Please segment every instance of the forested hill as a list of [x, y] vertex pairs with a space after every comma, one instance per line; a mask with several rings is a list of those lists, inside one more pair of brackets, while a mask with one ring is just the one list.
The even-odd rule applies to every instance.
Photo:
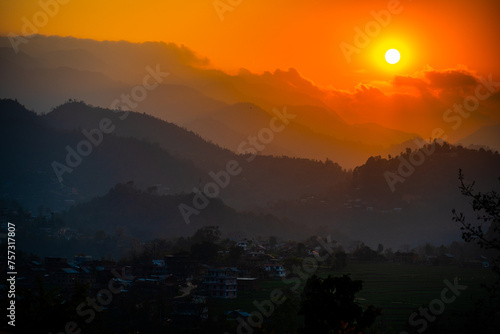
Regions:
[[[3, 161], [0, 178], [0, 186], [4, 196], [18, 200], [23, 206], [33, 209], [41, 205], [54, 209], [61, 209], [74, 202], [85, 201], [104, 194], [116, 184], [132, 181], [142, 190], [156, 185], [165, 194], [191, 193], [195, 187], [201, 188], [214, 181], [209, 172], [218, 173], [225, 170], [230, 162], [236, 161], [242, 172], [231, 178], [226, 187], [220, 191], [219, 197], [231, 206], [241, 210], [266, 205], [269, 201], [298, 198], [302, 193], [319, 193], [347, 179], [350, 175], [335, 163], [283, 157], [259, 156], [252, 160], [250, 156], [237, 155], [207, 142], [196, 135], [177, 126], [144, 114], [130, 112], [125, 120], [121, 118], [123, 113], [89, 106], [81, 102], [72, 102], [59, 107], [47, 115], [39, 116], [12, 100], [0, 100], [0, 138], [3, 144], [0, 151]], [[109, 131], [101, 136], [95, 133], [96, 129]], [[78, 153], [78, 148], [83, 153], [78, 159], [72, 151]]]

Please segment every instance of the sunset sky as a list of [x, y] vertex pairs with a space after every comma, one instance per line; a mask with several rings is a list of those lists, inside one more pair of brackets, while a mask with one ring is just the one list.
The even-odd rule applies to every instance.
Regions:
[[[159, 1], [147, 0], [139, 2], [130, 0], [112, 1], [72, 0], [61, 6], [59, 12], [44, 26], [39, 28], [39, 33], [102, 40], [125, 40], [134, 42], [153, 41], [173, 42], [185, 45], [201, 55], [209, 58], [214, 66], [227, 70], [235, 70], [242, 67], [254, 71], [295, 68], [304, 76], [321, 85], [332, 85], [337, 88], [351, 89], [355, 83], [377, 80], [389, 80], [393, 74], [411, 74], [426, 65], [439, 69], [452, 67], [461, 64], [483, 73], [498, 72], [500, 67], [498, 60], [500, 35], [499, 6], [496, 0], [476, 1], [458, 0], [432, 1], [428, 0], [395, 2], [385, 1], [338, 1], [322, 0], [306, 1], [288, 0], [266, 1], [231, 1], [238, 6], [231, 6], [227, 0], [219, 1], [233, 9], [224, 12], [221, 19], [212, 0]], [[39, 2], [32, 0], [3, 0], [1, 6], [0, 34], [22, 34], [23, 17], [30, 19], [41, 9]], [[393, 5], [397, 14], [391, 14], [388, 24], [372, 37], [370, 43], [347, 63], [339, 45], [344, 42], [354, 46], [355, 26], [364, 30], [367, 23], [374, 20], [371, 12], [386, 10]], [[398, 48], [402, 53], [402, 65], [386, 66], [383, 58], [386, 48]]]
[[[426, 107], [425, 94], [442, 100], [432, 105], [442, 111], [435, 117], [440, 118], [452, 99], [446, 99], [452, 89], [462, 95], [473, 90], [479, 76], [500, 78], [500, 43], [499, 3], [495, 0], [461, 0], [345, 1], [317, 0], [308, 1], [288, 0], [265, 1], [257, 0], [235, 0], [131, 1], [70, 0], [65, 4], [60, 4], [56, 14], [37, 29], [36, 33], [102, 40], [125, 40], [133, 42], [156, 41], [171, 42], [188, 47], [201, 57], [207, 57], [211, 66], [235, 74], [241, 67], [256, 73], [294, 68], [304, 77], [319, 87], [333, 90], [333, 99], [345, 93], [366, 95], [389, 94], [377, 99], [387, 109], [396, 108], [393, 113], [401, 112], [401, 101], [389, 100], [390, 94], [401, 93], [418, 95], [421, 100], [402, 104]], [[23, 34], [24, 17], [32, 23], [44, 2], [4, 0], [0, 6], [0, 35]], [[356, 101], [347, 105], [337, 99], [328, 104], [349, 122], [373, 122], [379, 120], [386, 126], [396, 128], [400, 117], [381, 116], [381, 109], [369, 114], [367, 105], [356, 107]], [[392, 66], [385, 61], [384, 53], [391, 48], [399, 49], [402, 59]], [[500, 119], [486, 112], [484, 122], [478, 124], [498, 123]], [[425, 135], [429, 129], [411, 126], [403, 129]], [[346, 56], [346, 46], [356, 48], [356, 52]], [[368, 32], [367, 39], [359, 36], [359, 31]], [[465, 81], [453, 81], [457, 73]]]

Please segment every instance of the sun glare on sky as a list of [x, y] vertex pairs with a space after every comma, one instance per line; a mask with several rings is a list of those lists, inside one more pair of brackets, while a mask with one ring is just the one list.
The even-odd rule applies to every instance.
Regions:
[[[295, 68], [305, 77], [317, 84], [342, 89], [352, 89], [361, 81], [389, 80], [388, 75], [409, 75], [429, 65], [435, 68], [451, 68], [460, 63], [486, 73], [498, 73], [500, 68], [496, 55], [500, 52], [498, 41], [500, 23], [495, 13], [496, 0], [480, 0], [481, 6], [465, 0], [421, 1], [393, 1], [381, 0], [348, 2], [338, 1], [323, 1], [320, 6], [312, 6], [307, 2], [293, 1], [288, 6], [284, 0], [243, 2], [233, 1], [169, 1], [145, 0], [139, 4], [134, 0], [111, 1], [104, 2], [95, 0], [61, 2], [56, 14], [47, 16], [37, 0], [0, 1], [0, 35], [31, 33], [117, 41], [124, 40], [134, 42], [161, 41], [183, 45], [209, 60], [211, 67], [234, 73], [244, 68], [257, 73], [282, 69]], [[387, 50], [395, 48], [402, 56], [397, 63], [387, 62], [384, 56]], [[351, 62], [347, 61], [340, 47], [341, 42], [352, 46]], [[226, 3], [222, 20], [213, 3]], [[254, 29], [249, 29], [257, 20], [260, 25]], [[471, 20], [471, 24], [463, 25], [464, 19]], [[31, 28], [25, 28], [27, 20]]]

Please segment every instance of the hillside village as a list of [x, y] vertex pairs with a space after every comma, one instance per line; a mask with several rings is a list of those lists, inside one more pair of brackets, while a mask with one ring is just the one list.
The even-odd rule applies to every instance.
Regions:
[[[161, 241], [145, 246], [142, 253], [126, 256], [118, 262], [110, 259], [95, 259], [91, 256], [80, 253], [71, 258], [57, 257], [38, 258], [32, 255], [28, 256], [18, 265], [19, 276], [17, 286], [20, 291], [36, 291], [40, 289], [50, 289], [63, 300], [71, 300], [78, 290], [83, 288], [88, 296], [95, 296], [95, 310], [106, 310], [102, 316], [112, 317], [123, 313], [126, 305], [148, 301], [158, 303], [160, 310], [164, 310], [163, 321], [173, 328], [188, 328], [193, 331], [208, 319], [211, 300], [237, 300], [243, 292], [247, 298], [273, 281], [285, 281], [300, 274], [297, 270], [302, 259], [321, 258], [327, 249], [332, 256], [324, 262], [313, 264], [312, 270], [340, 270], [348, 263], [391, 263], [405, 265], [443, 266], [458, 265], [483, 270], [490, 265], [485, 255], [458, 259], [448, 251], [457, 249], [443, 247], [434, 249], [431, 255], [420, 256], [416, 250], [402, 251], [383, 250], [382, 244], [376, 251], [361, 243], [353, 251], [346, 253], [343, 246], [328, 238], [319, 243], [312, 237], [302, 243], [294, 241], [279, 242], [275, 237], [264, 239], [221, 239], [218, 226], [201, 228], [193, 238], [201, 242], [192, 243], [190, 251], [182, 251], [155, 257], [151, 250], [161, 247]], [[229, 305], [223, 309], [226, 321], [249, 318], [251, 309], [232, 309]], [[55, 233], [51, 237], [68, 238], [67, 234]], [[80, 238], [79, 234], [68, 234], [74, 239]], [[85, 307], [79, 310], [85, 315]], [[42, 230], [49, 234], [53, 232]]]

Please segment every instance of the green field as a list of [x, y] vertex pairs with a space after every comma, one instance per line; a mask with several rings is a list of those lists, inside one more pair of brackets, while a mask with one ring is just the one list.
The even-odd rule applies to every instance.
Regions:
[[[408, 318], [418, 307], [423, 305], [428, 306], [433, 299], [440, 299], [441, 292], [446, 286], [443, 280], [448, 279], [452, 284], [456, 276], [460, 285], [468, 286], [455, 301], [445, 305], [444, 317], [443, 321], [453, 314], [473, 309], [472, 297], [477, 298], [484, 294], [484, 289], [480, 288], [481, 283], [491, 283], [495, 277], [492, 271], [485, 269], [460, 268], [456, 266], [431, 266], [387, 264], [369, 264], [355, 263], [349, 265], [341, 271], [327, 271], [321, 268], [316, 272], [320, 276], [350, 274], [351, 278], [363, 281], [363, 289], [357, 296], [361, 305], [373, 305], [382, 309], [382, 315], [377, 319], [384, 331], [399, 333], [408, 323]], [[271, 291], [277, 288], [283, 289], [289, 287], [280, 280], [266, 280], [261, 282], [259, 292], [239, 292], [236, 300], [223, 300], [217, 299], [209, 301], [211, 312], [218, 313], [226, 311], [239, 309], [248, 312], [256, 311], [252, 301], [260, 301], [268, 299]], [[453, 325], [457, 325], [456, 320]]]
[[[495, 277], [492, 271], [485, 269], [461, 268], [457, 266], [428, 266], [385, 264], [351, 264], [340, 272], [331, 274], [345, 274], [350, 273], [352, 278], [364, 281], [363, 289], [357, 297], [362, 299], [359, 304], [366, 305], [371, 304], [382, 309], [382, 315], [379, 320], [388, 327], [392, 327], [398, 332], [408, 324], [408, 318], [418, 307], [423, 305], [428, 306], [432, 300], [441, 298], [441, 292], [446, 286], [443, 280], [447, 279], [452, 285], [456, 276], [460, 285], [468, 286], [455, 301], [445, 305], [444, 317], [449, 316], [454, 313], [467, 311], [474, 308], [471, 297], [477, 298], [485, 295], [485, 291], [481, 287], [481, 283], [492, 283]], [[320, 274], [320, 276], [327, 276], [327, 274]]]

